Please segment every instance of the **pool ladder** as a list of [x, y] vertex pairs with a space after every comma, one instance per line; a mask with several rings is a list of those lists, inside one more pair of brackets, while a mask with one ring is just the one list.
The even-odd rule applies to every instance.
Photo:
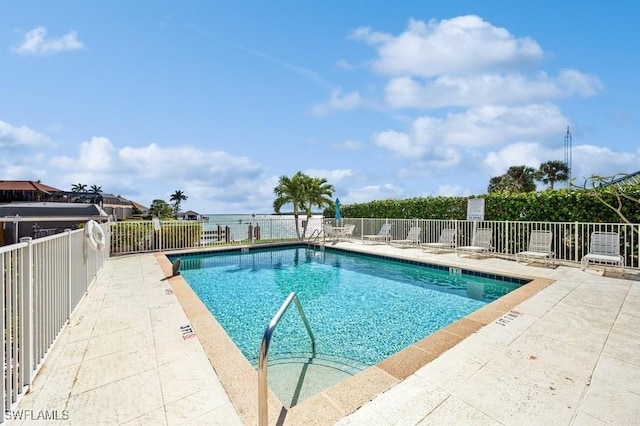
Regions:
[[266, 426], [268, 422], [268, 364], [267, 359], [270, 341], [273, 333], [280, 320], [290, 305], [292, 301], [295, 302], [296, 307], [304, 324], [311, 341], [312, 351], [312, 355], [315, 356], [316, 352], [315, 338], [305, 315], [298, 297], [295, 292], [291, 292], [274, 316], [266, 328], [264, 333], [259, 352], [258, 361], [258, 421], [260, 426]]
[[319, 244], [320, 239], [324, 237], [324, 234], [322, 230], [316, 229], [315, 229], [309, 237], [307, 241], [309, 245], [314, 245], [314, 246]]

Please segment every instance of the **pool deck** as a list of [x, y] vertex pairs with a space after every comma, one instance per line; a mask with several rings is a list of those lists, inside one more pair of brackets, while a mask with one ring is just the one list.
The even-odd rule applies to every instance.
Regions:
[[[418, 249], [340, 242], [336, 247], [508, 275], [538, 277], [536, 285], [501, 298], [481, 313], [467, 317], [441, 333], [441, 339], [424, 341], [347, 380], [350, 386], [336, 386], [286, 411], [272, 393], [269, 399], [269, 424], [410, 425], [476, 424], [480, 425], [545, 424], [563, 425], [640, 424], [640, 282], [637, 270], [620, 278], [610, 271], [604, 277], [601, 268], [527, 266], [505, 259], [457, 257], [454, 253], [431, 254]], [[257, 424], [257, 375], [179, 276], [173, 278], [167, 258], [154, 253], [110, 258], [51, 349], [28, 392], [14, 411], [13, 416], [57, 416], [52, 420], [15, 420], [5, 414], [6, 424], [205, 425]]]

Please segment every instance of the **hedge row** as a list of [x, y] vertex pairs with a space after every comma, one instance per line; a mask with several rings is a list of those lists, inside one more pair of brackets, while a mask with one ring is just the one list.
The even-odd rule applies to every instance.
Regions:
[[[617, 223], [622, 221], [616, 212], [598, 200], [593, 190], [575, 189], [560, 189], [526, 193], [493, 193], [482, 196], [485, 200], [485, 220], [534, 221], [562, 222], [569, 221], [604, 223]], [[392, 218], [409, 219], [413, 218], [466, 220], [467, 197], [440, 197], [422, 197], [400, 200], [385, 200], [341, 206], [342, 217], [363, 218]], [[619, 190], [609, 188], [597, 189], [604, 200], [615, 207], [620, 206], [615, 194], [622, 194], [622, 213], [631, 223], [640, 223], [640, 203], [634, 200], [640, 200], [640, 186], [636, 185]], [[323, 213], [325, 217], [334, 217], [334, 208], [326, 208]], [[624, 198], [625, 194], [633, 199]]]

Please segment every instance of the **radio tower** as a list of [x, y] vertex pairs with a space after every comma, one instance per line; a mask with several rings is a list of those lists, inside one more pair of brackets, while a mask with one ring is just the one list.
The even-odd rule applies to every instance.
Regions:
[[569, 126], [567, 126], [567, 130], [564, 139], [564, 162], [568, 169], [568, 173], [567, 188], [571, 187], [570, 186], [571, 180], [572, 158], [572, 136], [569, 129]]

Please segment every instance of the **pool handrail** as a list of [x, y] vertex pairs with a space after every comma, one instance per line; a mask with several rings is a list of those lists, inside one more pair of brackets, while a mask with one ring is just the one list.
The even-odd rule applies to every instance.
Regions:
[[258, 421], [260, 426], [266, 426], [268, 423], [268, 377], [267, 370], [268, 366], [267, 359], [269, 346], [272, 335], [281, 318], [289, 307], [293, 300], [311, 340], [312, 350], [313, 357], [316, 353], [315, 338], [305, 315], [298, 297], [295, 292], [291, 292], [274, 316], [266, 328], [264, 333], [259, 352], [258, 363]]

